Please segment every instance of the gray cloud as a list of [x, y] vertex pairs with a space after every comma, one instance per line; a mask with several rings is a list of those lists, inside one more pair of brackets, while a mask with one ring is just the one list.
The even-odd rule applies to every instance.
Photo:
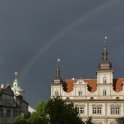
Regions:
[[46, 0], [24, 0], [18, 1], [10, 0], [0, 1], [0, 68], [0, 78], [1, 82], [9, 82], [12, 84], [14, 77], [14, 71], [20, 71], [20, 81], [23, 87], [26, 91], [26, 98], [31, 105], [35, 105], [39, 100], [43, 99], [47, 100], [50, 96], [50, 85], [55, 75], [56, 60], [59, 56], [61, 59], [62, 77], [65, 78], [79, 77], [88, 78], [96, 78], [95, 73], [97, 69], [97, 65], [101, 59], [101, 52], [104, 46], [104, 37], [108, 35], [108, 41], [107, 45], [109, 50], [109, 57], [113, 64], [113, 68], [118, 72], [114, 75], [122, 78], [123, 74], [124, 59], [122, 55], [124, 42], [123, 41], [124, 37], [123, 33], [124, 27], [123, 7], [124, 1], [120, 0], [106, 0], [102, 1], [96, 0], [93, 1], [89, 0], [67, 0], [61, 0], [63, 1], [54, 0], [50, 1]]

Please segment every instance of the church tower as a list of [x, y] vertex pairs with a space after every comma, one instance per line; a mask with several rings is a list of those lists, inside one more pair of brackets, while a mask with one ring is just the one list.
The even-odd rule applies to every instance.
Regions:
[[15, 78], [13, 82], [12, 90], [13, 90], [15, 96], [22, 96], [24, 99], [25, 95], [25, 91], [21, 88], [18, 77], [18, 72], [15, 72]]
[[101, 96], [108, 96], [112, 94], [113, 88], [113, 76], [114, 70], [112, 69], [112, 65], [108, 58], [108, 53], [107, 48], [104, 48], [102, 54], [103, 58], [102, 56], [102, 60], [98, 66], [97, 75], [97, 84], [98, 94]]
[[57, 64], [56, 71], [56, 75], [51, 85], [51, 97], [56, 96], [61, 96], [62, 88], [63, 81], [62, 81], [60, 67], [60, 59], [57, 59]]
[[108, 59], [108, 53], [107, 48], [104, 48], [102, 53], [103, 57], [101, 62], [100, 63], [98, 67], [97, 76], [97, 83], [100, 84], [108, 84], [113, 83], [113, 76], [114, 70], [112, 69], [112, 65], [110, 61]]

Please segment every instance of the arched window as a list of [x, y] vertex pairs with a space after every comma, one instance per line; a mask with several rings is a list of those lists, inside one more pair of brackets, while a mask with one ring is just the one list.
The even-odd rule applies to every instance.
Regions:
[[55, 96], [59, 96], [59, 95], [58, 91], [55, 91]]
[[106, 96], [106, 90], [104, 88], [103, 92], [103, 96]]
[[79, 91], [78, 94], [78, 96], [82, 96], [82, 91]]
[[107, 80], [105, 76], [103, 79], [103, 83], [106, 84], [107, 82]]

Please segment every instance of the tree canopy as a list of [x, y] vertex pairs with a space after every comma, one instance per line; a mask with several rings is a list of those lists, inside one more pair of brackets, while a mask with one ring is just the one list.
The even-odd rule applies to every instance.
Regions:
[[47, 112], [50, 118], [50, 124], [83, 124], [83, 123], [79, 116], [78, 115], [77, 109], [76, 109], [72, 103], [67, 104], [62, 101], [60, 97], [56, 97], [56, 98], [51, 99], [48, 101], [47, 108]]
[[[81, 118], [80, 118], [76, 107], [74, 107], [73, 103], [68, 103], [68, 104], [63, 101], [60, 97], [56, 97], [51, 99], [46, 102], [41, 101], [37, 106], [36, 111], [31, 114], [30, 118], [25, 119], [23, 116], [20, 116], [16, 117], [16, 120], [14, 124], [84, 124], [84, 123]], [[86, 123], [88, 124], [92, 124], [91, 121], [92, 121], [90, 117]]]

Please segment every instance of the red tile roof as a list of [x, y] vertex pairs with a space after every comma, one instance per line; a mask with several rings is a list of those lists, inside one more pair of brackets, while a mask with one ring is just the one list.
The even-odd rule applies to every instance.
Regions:
[[[78, 80], [74, 80], [70, 79], [71, 80], [65, 80], [63, 84], [63, 87], [64, 91], [65, 91], [69, 93], [69, 92], [73, 91], [74, 83], [78, 82], [76, 81]], [[97, 81], [93, 79], [94, 80], [85, 80], [83, 81], [87, 84], [88, 88], [89, 91], [92, 92], [96, 91], [97, 85], [96, 81], [97, 83]]]
[[124, 78], [120, 78], [118, 79], [114, 79], [113, 82], [113, 88], [116, 92], [120, 92], [122, 89], [122, 87], [124, 82]]
[[95, 79], [90, 79], [92, 80], [86, 79], [88, 80], [83, 80], [87, 83], [88, 89], [90, 92], [95, 92], [97, 89], [97, 80]]
[[72, 91], [73, 91], [74, 83], [76, 83], [77, 80], [65, 80], [63, 84], [63, 87], [64, 91], [68, 92], [68, 93]]
[[[63, 89], [64, 91], [69, 93], [69, 92], [73, 91], [74, 84], [78, 81], [77, 80], [67, 79], [69, 80], [65, 80], [63, 84]], [[95, 79], [84, 79], [84, 81], [87, 85], [87, 87], [88, 91], [93, 92], [95, 92], [97, 89], [97, 80]], [[121, 78], [117, 79], [113, 79], [113, 90], [117, 91], [115, 92], [120, 92], [122, 90], [122, 86], [124, 82], [124, 78]]]

